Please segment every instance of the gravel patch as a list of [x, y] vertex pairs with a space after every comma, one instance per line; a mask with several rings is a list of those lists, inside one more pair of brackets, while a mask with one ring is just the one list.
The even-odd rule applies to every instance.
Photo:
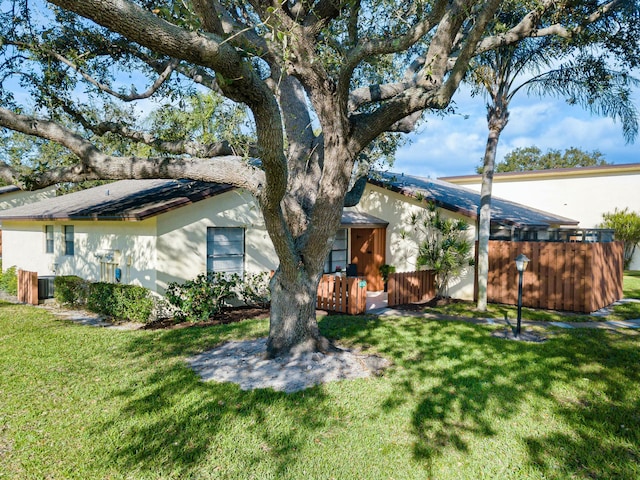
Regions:
[[187, 359], [188, 363], [201, 377], [204, 381], [231, 382], [239, 385], [242, 390], [251, 390], [259, 388], [270, 388], [288, 393], [300, 391], [315, 385], [335, 381], [368, 377], [372, 375], [378, 375], [390, 365], [389, 361], [378, 356], [361, 355], [347, 350], [325, 353], [308, 353], [272, 359], [265, 359], [266, 345], [266, 338], [254, 340], [228, 342], [214, 349]]

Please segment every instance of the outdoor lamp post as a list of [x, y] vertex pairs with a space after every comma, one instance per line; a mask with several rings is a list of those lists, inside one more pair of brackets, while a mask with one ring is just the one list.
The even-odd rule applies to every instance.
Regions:
[[516, 337], [520, 337], [521, 327], [521, 321], [522, 299], [523, 274], [527, 267], [530, 260], [524, 254], [520, 254], [515, 258], [516, 268], [519, 274], [518, 289], [518, 295], [517, 318], [517, 323], [515, 335]]

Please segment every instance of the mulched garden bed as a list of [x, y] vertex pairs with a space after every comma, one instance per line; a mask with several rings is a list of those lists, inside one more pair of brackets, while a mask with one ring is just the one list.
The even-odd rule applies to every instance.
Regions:
[[269, 308], [245, 307], [247, 308], [236, 308], [223, 311], [211, 317], [208, 321], [192, 322], [177, 322], [174, 318], [163, 319], [146, 324], [141, 328], [146, 330], [167, 329], [174, 329], [196, 327], [204, 327], [239, 322], [248, 319], [261, 319], [269, 317]]
[[[268, 308], [246, 307], [226, 309], [225, 310], [213, 316], [207, 321], [193, 322], [178, 322], [172, 318], [163, 319], [146, 324], [141, 328], [146, 330], [169, 329], [173, 329], [211, 326], [239, 322], [248, 319], [260, 319], [269, 318], [270, 311]], [[454, 303], [464, 302], [462, 299], [442, 298], [435, 298], [427, 302], [396, 305], [394, 308], [399, 310], [420, 312], [425, 308], [442, 306]], [[345, 315], [333, 312], [328, 315]]]

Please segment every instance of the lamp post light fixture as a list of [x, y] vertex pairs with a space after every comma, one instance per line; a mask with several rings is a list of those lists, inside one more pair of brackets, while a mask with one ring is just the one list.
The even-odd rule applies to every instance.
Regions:
[[530, 259], [523, 254], [519, 254], [515, 259], [516, 267], [519, 275], [518, 288], [518, 295], [517, 318], [517, 323], [515, 335], [516, 337], [520, 337], [521, 327], [522, 296], [523, 280], [523, 274], [527, 267]]

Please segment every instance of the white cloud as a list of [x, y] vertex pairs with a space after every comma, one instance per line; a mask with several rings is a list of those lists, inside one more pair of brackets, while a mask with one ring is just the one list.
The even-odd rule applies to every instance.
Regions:
[[[613, 163], [625, 163], [640, 162], [640, 139], [634, 144], [625, 144], [621, 125], [608, 118], [597, 117], [559, 100], [548, 98], [523, 97], [513, 100], [510, 110], [509, 123], [503, 132], [498, 146], [497, 159], [501, 160], [505, 154], [518, 147], [538, 146], [543, 152], [551, 148], [561, 150], [574, 147], [587, 151], [598, 150], [604, 154], [606, 160]], [[425, 127], [412, 136], [414, 143], [398, 151], [394, 170], [416, 175], [437, 177], [442, 176], [473, 174], [483, 157], [487, 136], [486, 113], [484, 103], [481, 98], [462, 97], [458, 99], [457, 108], [460, 114], [441, 118], [429, 118]], [[461, 114], [468, 114], [469, 118], [464, 120]]]
[[486, 127], [483, 120], [465, 119], [461, 117], [453, 118], [448, 117], [443, 119], [438, 118], [430, 119], [424, 127], [415, 135], [412, 143], [399, 150], [396, 156], [397, 159], [393, 169], [421, 176], [436, 177], [446, 175], [448, 171], [454, 170], [467, 169], [470, 164], [473, 168], [480, 163], [484, 152], [486, 141]]

